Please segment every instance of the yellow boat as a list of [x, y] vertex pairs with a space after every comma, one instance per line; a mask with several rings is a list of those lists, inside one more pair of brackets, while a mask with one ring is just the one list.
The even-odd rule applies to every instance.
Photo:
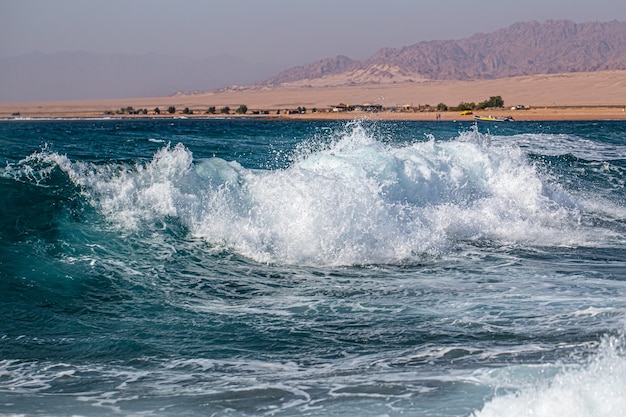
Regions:
[[513, 117], [509, 116], [499, 118], [491, 116], [480, 116], [476, 115], [475, 117], [474, 115], [474, 120], [479, 121], [501, 122], [510, 122], [514, 121]]

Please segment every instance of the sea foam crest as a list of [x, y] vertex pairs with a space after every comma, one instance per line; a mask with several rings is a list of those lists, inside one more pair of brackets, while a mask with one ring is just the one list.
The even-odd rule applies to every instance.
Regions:
[[[614, 336], [608, 336], [603, 339], [597, 353], [589, 359], [587, 363], [565, 367], [553, 377], [542, 382], [522, 383], [514, 388], [515, 392], [499, 396], [490, 401], [479, 411], [473, 414], [473, 417], [494, 417], [499, 416], [522, 417], [550, 417], [554, 416], [591, 417], [615, 417], [622, 416], [626, 407], [626, 363], [624, 334]], [[515, 383], [513, 381], [506, 381], [507, 386]]]
[[534, 166], [520, 148], [512, 145], [492, 145], [488, 136], [473, 130], [461, 133], [456, 139], [447, 141], [428, 140], [395, 146], [378, 140], [359, 123], [325, 146], [301, 147], [288, 168], [272, 170], [247, 170], [237, 162], [214, 158], [194, 161], [192, 153], [181, 144], [162, 147], [149, 162], [132, 164], [110, 163], [102, 165], [72, 163], [57, 155], [59, 165], [108, 221], [129, 232], [166, 225], [174, 218], [185, 226], [191, 234], [217, 247], [233, 250], [259, 262], [320, 265], [339, 265], [402, 262], [445, 253], [459, 243], [483, 241], [527, 245], [589, 245], [604, 238], [597, 228], [585, 228], [581, 221], [582, 205]]
[[188, 222], [193, 233], [213, 243], [222, 244], [258, 261], [321, 264], [384, 263], [413, 259], [424, 254], [437, 254], [447, 250], [458, 241], [482, 239], [516, 242], [525, 241], [570, 244], [571, 232], [562, 233], [564, 223], [577, 222], [577, 209], [564, 193], [541, 177], [518, 147], [490, 147], [488, 137], [475, 131], [465, 132], [457, 140], [439, 142], [433, 139], [397, 147], [382, 143], [372, 136], [359, 124], [327, 147], [304, 155], [285, 170], [267, 171], [246, 170], [236, 163], [213, 159], [199, 162], [194, 174], [207, 179], [207, 187], [202, 189], [199, 210], [188, 208]]

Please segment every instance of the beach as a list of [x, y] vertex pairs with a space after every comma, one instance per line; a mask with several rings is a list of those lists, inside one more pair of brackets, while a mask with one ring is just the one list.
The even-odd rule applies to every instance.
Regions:
[[[479, 103], [493, 96], [501, 96], [506, 104], [502, 109], [475, 111], [474, 115], [512, 116], [516, 120], [626, 120], [626, 71], [598, 71], [600, 72], [538, 75], [489, 80], [463, 81], [425, 81], [390, 84], [348, 85], [349, 81], [339, 86], [310, 85], [304, 83], [275, 87], [245, 86], [200, 93], [177, 93], [167, 97], [20, 103], [0, 103], [0, 118], [95, 118], [115, 116], [152, 117], [224, 117], [220, 110], [228, 106], [232, 117], [240, 105], [247, 106], [246, 116], [312, 119], [355, 119], [362, 118], [386, 120], [471, 120], [473, 115], [462, 115], [457, 111], [436, 111], [440, 103], [452, 108], [462, 103]], [[354, 106], [373, 104], [381, 106], [385, 111], [332, 111], [339, 104]], [[145, 114], [129, 115], [120, 109], [145, 110]], [[174, 106], [176, 111], [170, 114], [165, 110]], [[208, 114], [207, 109], [215, 107], [215, 114]], [[294, 114], [294, 109], [303, 108], [304, 112]], [[517, 106], [524, 106], [524, 110], [512, 110]], [[157, 107], [160, 111], [159, 116], [153, 112]]]

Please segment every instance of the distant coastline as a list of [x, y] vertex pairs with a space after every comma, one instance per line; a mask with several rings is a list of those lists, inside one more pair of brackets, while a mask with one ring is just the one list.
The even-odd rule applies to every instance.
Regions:
[[485, 116], [489, 115], [497, 118], [511, 117], [517, 121], [616, 120], [626, 120], [626, 107], [618, 106], [580, 106], [574, 107], [557, 106], [553, 107], [532, 108], [522, 111], [514, 111], [506, 109], [490, 109], [475, 112], [471, 115], [462, 114], [456, 111], [412, 112], [407, 111], [393, 112], [389, 111], [377, 112], [354, 111], [335, 113], [326, 111], [297, 114], [212, 114], [195, 113], [191, 114], [157, 115], [153, 114], [143, 115], [110, 115], [94, 112], [77, 110], [48, 112], [44, 110], [26, 115], [18, 114], [7, 115], [0, 113], [0, 121], [55, 120], [67, 120], [76, 119], [93, 120], [170, 119], [174, 120], [187, 119], [216, 119], [233, 118], [265, 120], [354, 120], [365, 119], [369, 120], [408, 121], [474, 121], [474, 115]]
[[[436, 81], [327, 87], [259, 88], [242, 87], [198, 94], [179, 94], [168, 97], [23, 103], [0, 103], [0, 118], [73, 118], [180, 117], [256, 117], [261, 118], [339, 120], [364, 118], [386, 120], [473, 120], [473, 115], [462, 115], [457, 111], [443, 111], [438, 109], [441, 104], [452, 107], [464, 102], [479, 102], [497, 94], [504, 99], [504, 108], [475, 111], [479, 115], [511, 116], [517, 120], [600, 120], [605, 119], [626, 120], [626, 71], [598, 71], [600, 72], [539, 75], [475, 81]], [[367, 104], [378, 106], [385, 111], [332, 111], [343, 102], [357, 109]], [[122, 114], [124, 109], [141, 110], [141, 114]], [[245, 107], [245, 114], [235, 114], [238, 107]], [[524, 106], [525, 110], [511, 110], [517, 106]], [[228, 107], [228, 114], [220, 112]], [[167, 111], [171, 108], [175, 109], [172, 114]], [[157, 108], [161, 114], [154, 114]], [[214, 114], [208, 113], [211, 108]]]

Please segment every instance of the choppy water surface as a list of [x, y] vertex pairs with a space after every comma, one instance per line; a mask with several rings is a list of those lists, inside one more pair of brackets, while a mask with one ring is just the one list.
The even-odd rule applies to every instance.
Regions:
[[308, 122], [303, 121], [201, 120], [0, 121], [0, 314], [0, 415], [273, 416], [555, 416], [621, 416], [626, 406], [625, 316], [626, 306], [626, 124], [622, 122], [521, 122], [486, 125], [445, 122]]

